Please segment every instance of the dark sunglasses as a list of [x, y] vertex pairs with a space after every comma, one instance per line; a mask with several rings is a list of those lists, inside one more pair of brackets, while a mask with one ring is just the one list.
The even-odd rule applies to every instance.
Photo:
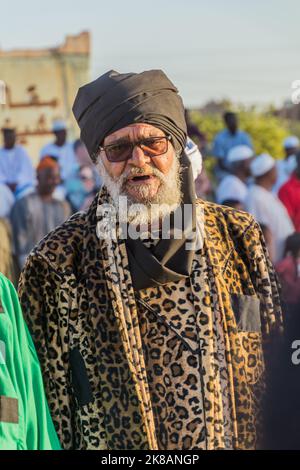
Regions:
[[120, 142], [115, 144], [111, 144], [103, 147], [100, 147], [99, 150], [104, 151], [108, 160], [111, 162], [120, 162], [125, 161], [131, 158], [134, 147], [137, 146], [143, 151], [145, 156], [152, 157], [158, 156], [163, 154], [167, 152], [168, 148], [168, 144], [171, 139], [170, 135], [166, 136], [158, 137], [150, 137], [138, 140], [134, 142], [128, 141]]

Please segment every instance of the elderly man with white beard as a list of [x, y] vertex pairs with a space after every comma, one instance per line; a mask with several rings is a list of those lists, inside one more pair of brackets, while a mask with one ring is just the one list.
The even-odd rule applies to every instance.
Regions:
[[[110, 161], [106, 157], [106, 153], [100, 151], [97, 167], [116, 208], [118, 208], [122, 196], [126, 196], [129, 212], [131, 205], [139, 203], [138, 211], [130, 222], [137, 224], [148, 224], [150, 215], [149, 210], [151, 208], [152, 220], [158, 220], [166, 216], [180, 205], [182, 197], [180, 186], [180, 165], [179, 160], [172, 147], [167, 145], [171, 138], [165, 136], [164, 132], [148, 124], [139, 124], [128, 126], [110, 135], [105, 139], [103, 148], [108, 152], [112, 152], [126, 141], [132, 142], [141, 140], [141, 146], [135, 146], [132, 150], [132, 156], [126, 163]], [[145, 152], [142, 139], [146, 139], [145, 143], [155, 144], [157, 147], [161, 146], [163, 151], [167, 148], [165, 152], [158, 156], [151, 156]], [[121, 214], [122, 220], [127, 221], [129, 213]]]
[[[46, 391], [57, 432], [65, 449], [168, 449], [254, 449], [261, 446], [260, 420], [265, 384], [264, 340], [281, 328], [281, 312], [276, 280], [258, 224], [248, 214], [196, 199], [190, 163], [185, 152], [187, 135], [183, 104], [176, 88], [161, 70], [153, 70], [140, 73], [121, 74], [111, 71], [79, 89], [73, 108], [85, 144], [103, 179], [103, 186], [88, 211], [76, 214], [46, 237], [32, 252], [22, 273], [20, 295], [24, 312], [32, 332], [43, 370]], [[128, 210], [123, 209], [124, 200]]]

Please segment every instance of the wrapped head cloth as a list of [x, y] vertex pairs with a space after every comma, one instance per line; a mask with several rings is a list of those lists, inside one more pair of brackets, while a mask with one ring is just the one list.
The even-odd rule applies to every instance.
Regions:
[[182, 100], [177, 89], [161, 70], [152, 70], [139, 73], [131, 73], [121, 74], [115, 71], [109, 71], [94, 81], [81, 87], [78, 92], [73, 107], [73, 112], [81, 131], [81, 139], [86, 146], [91, 157], [95, 161], [99, 148], [106, 136], [122, 128], [135, 123], [145, 123], [153, 125], [172, 137], [172, 143], [178, 153], [182, 153], [185, 147], [187, 131]]
[[[189, 160], [184, 150], [187, 138], [187, 131], [183, 104], [177, 89], [161, 70], [151, 70], [139, 73], [120, 74], [114, 71], [109, 71], [94, 81], [80, 88], [76, 97], [73, 107], [73, 112], [81, 130], [81, 139], [85, 144], [92, 159], [96, 161], [99, 150], [106, 136], [122, 128], [135, 123], [147, 123], [160, 129], [166, 134], [171, 136], [173, 145], [180, 158], [183, 200], [183, 204], [192, 204], [193, 213], [190, 217], [189, 233], [195, 228], [194, 204], [195, 195], [192, 172]], [[193, 250], [185, 251], [186, 235], [179, 240], [174, 238], [168, 239], [162, 239], [151, 249], [146, 248], [140, 239], [134, 240], [129, 237], [126, 241], [126, 245], [132, 281], [136, 290], [155, 285], [161, 285], [188, 277], [191, 271], [193, 256]], [[172, 219], [171, 228], [175, 233], [175, 225]]]

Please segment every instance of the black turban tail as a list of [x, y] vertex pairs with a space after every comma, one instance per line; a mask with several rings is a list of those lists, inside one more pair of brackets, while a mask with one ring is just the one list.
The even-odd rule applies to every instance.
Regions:
[[[135, 240], [127, 239], [126, 244], [133, 284], [136, 290], [155, 285], [161, 285], [188, 277], [191, 271], [194, 250], [186, 250], [186, 242], [191, 233], [195, 233], [195, 197], [193, 177], [189, 161], [184, 152], [187, 134], [183, 103], [177, 89], [161, 70], [152, 70], [139, 73], [120, 74], [114, 71], [109, 71], [94, 81], [80, 88], [77, 94], [73, 107], [73, 112], [81, 131], [81, 139], [86, 146], [91, 157], [95, 161], [101, 145], [106, 136], [122, 128], [135, 123], [145, 123], [153, 125], [172, 137], [172, 143], [177, 153], [181, 155], [183, 203], [182, 213], [184, 213], [184, 204], [188, 204], [192, 207], [191, 216], [186, 234], [180, 239], [162, 239], [151, 249], [147, 249], [140, 239]], [[172, 218], [171, 235], [176, 227]]]

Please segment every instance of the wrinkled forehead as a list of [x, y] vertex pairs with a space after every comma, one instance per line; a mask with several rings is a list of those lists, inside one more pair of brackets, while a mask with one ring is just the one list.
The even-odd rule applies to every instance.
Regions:
[[122, 128], [112, 133], [105, 137], [104, 141], [104, 145], [107, 145], [121, 139], [131, 140], [135, 140], [140, 138], [147, 137], [165, 136], [165, 133], [160, 129], [152, 125], [144, 123], [135, 123]]

